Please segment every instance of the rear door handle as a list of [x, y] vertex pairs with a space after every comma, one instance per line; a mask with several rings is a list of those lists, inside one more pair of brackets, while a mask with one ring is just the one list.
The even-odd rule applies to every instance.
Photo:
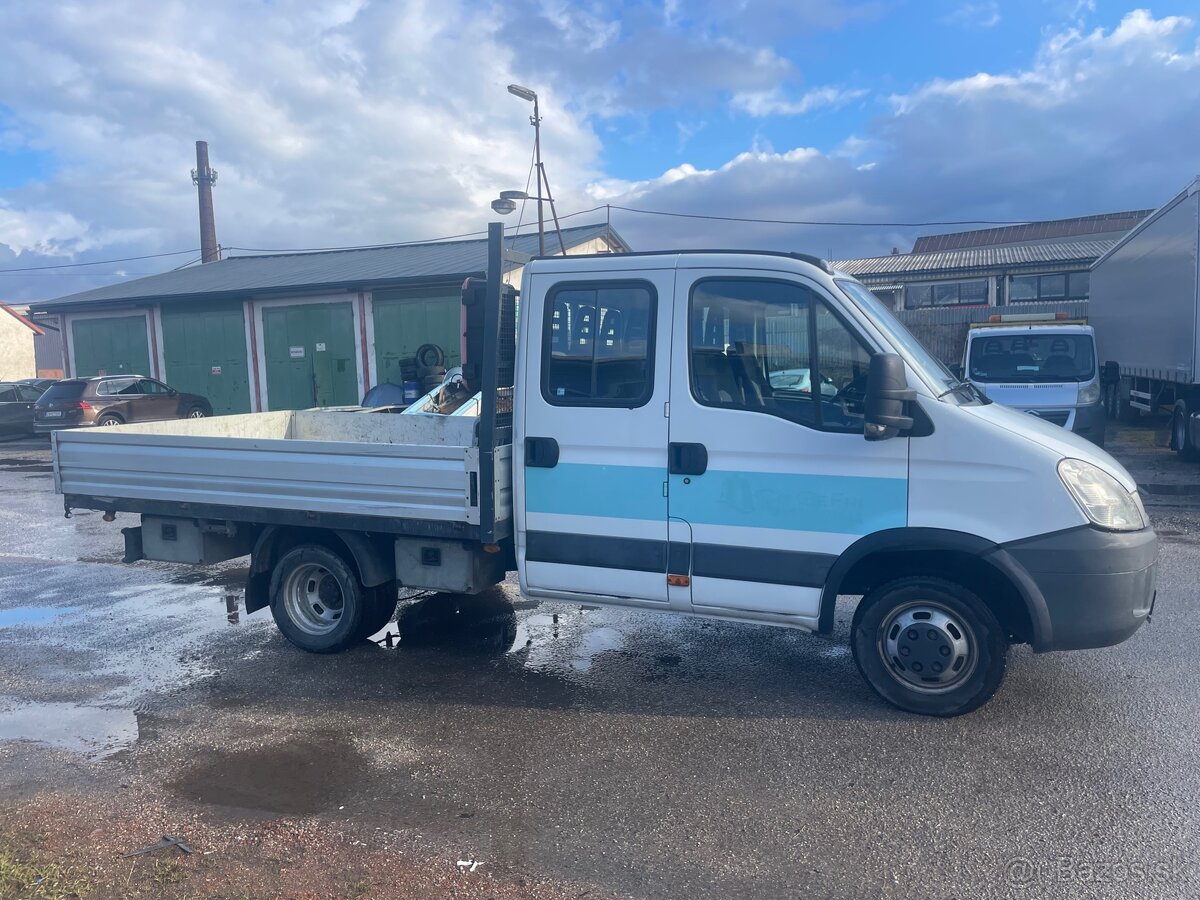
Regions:
[[559, 458], [559, 445], [555, 439], [546, 437], [525, 437], [525, 462], [527, 467], [553, 468], [557, 465]]
[[706, 473], [708, 462], [707, 448], [701, 443], [693, 443], [671, 442], [668, 449], [669, 474], [700, 475]]

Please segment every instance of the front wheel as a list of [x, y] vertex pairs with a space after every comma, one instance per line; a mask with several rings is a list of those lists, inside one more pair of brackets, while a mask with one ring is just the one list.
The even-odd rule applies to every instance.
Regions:
[[207, 417], [208, 415], [207, 411], [202, 407], [193, 407], [186, 413], [186, 418], [191, 419], [198, 419]]
[[906, 711], [942, 717], [961, 715], [979, 708], [993, 696], [1004, 678], [1008, 647], [1007, 635], [994, 614], [977, 595], [958, 584], [938, 578], [918, 576], [899, 579], [871, 591], [861, 601], [854, 617], [851, 640], [854, 657], [862, 676], [883, 699]]
[[362, 586], [357, 575], [342, 557], [328, 548], [318, 545], [300, 545], [291, 550], [280, 559], [272, 571], [270, 586], [270, 608], [279, 630], [291, 643], [304, 650], [316, 653], [338, 652], [362, 641], [377, 605], [372, 592]]

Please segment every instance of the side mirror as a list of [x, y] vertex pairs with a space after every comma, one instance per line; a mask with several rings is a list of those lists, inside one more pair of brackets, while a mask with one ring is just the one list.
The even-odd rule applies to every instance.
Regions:
[[893, 353], [878, 353], [871, 357], [864, 404], [864, 435], [867, 441], [874, 441], [890, 439], [913, 427], [913, 419], [906, 414], [908, 402], [915, 400], [916, 394], [907, 385], [905, 367], [902, 358]]
[[961, 364], [955, 364], [950, 366], [950, 370], [953, 375], [961, 381], [964, 377], [964, 366]]

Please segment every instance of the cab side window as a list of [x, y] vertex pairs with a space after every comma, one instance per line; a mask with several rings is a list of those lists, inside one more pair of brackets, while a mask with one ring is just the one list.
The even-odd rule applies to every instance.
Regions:
[[547, 296], [543, 340], [542, 391], [547, 403], [558, 406], [639, 407], [648, 402], [653, 391], [653, 329], [657, 298], [652, 286], [643, 282], [568, 283], [554, 287]]
[[871, 352], [814, 290], [795, 283], [763, 279], [733, 278], [700, 280], [692, 289], [690, 308], [690, 376], [693, 395], [702, 405], [759, 412], [823, 430], [861, 432], [866, 378]]
[[0, 403], [17, 402], [18, 400], [17, 392], [15, 387], [0, 387]]
[[149, 379], [141, 379], [137, 382], [138, 392], [147, 395], [159, 395], [168, 393], [168, 389], [160, 383]]
[[39, 400], [44, 391], [37, 387], [29, 385], [22, 385], [17, 387], [23, 398], [27, 402], [35, 402]]

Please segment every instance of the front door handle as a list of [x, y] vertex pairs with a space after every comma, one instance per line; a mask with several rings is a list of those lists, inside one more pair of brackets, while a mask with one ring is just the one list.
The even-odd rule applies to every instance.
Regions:
[[525, 461], [527, 467], [552, 468], [557, 465], [559, 458], [559, 445], [555, 439], [546, 437], [525, 437]]
[[697, 443], [670, 442], [668, 451], [669, 474], [700, 475], [706, 473], [708, 462], [707, 448], [703, 444]]

